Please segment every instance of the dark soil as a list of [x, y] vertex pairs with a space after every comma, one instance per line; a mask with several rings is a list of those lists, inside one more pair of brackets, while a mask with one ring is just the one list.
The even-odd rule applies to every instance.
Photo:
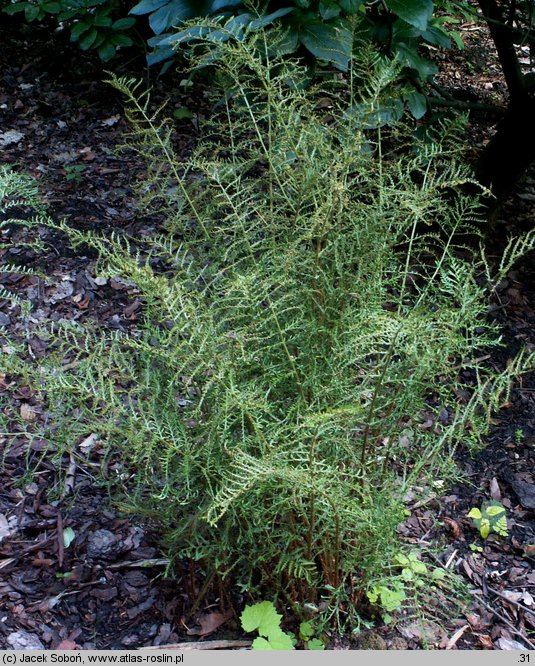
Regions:
[[[192, 576], [165, 579], [166, 565], [150, 527], [119, 513], [109, 498], [106, 484], [98, 480], [103, 459], [92, 432], [86, 441], [73, 442], [73, 456], [58, 462], [48, 444], [31, 434], [50, 417], [28, 386], [15, 377], [0, 373], [0, 400], [9, 420], [9, 433], [0, 433], [0, 606], [0, 648], [129, 648], [164, 645], [195, 639], [221, 639], [228, 648], [239, 635], [237, 620], [221, 600], [206, 597], [199, 608], [192, 608]], [[535, 374], [528, 375], [515, 385], [509, 400], [497, 416], [486, 447], [477, 455], [461, 449], [458, 458], [465, 481], [418, 507], [399, 530], [407, 542], [430, 547], [440, 564], [464, 577], [470, 589], [469, 612], [454, 611], [447, 621], [420, 623], [399, 617], [395, 626], [362, 634], [356, 643], [332, 639], [332, 649], [417, 649], [427, 646], [452, 649], [533, 649], [535, 622], [535, 491], [533, 465], [535, 454]], [[67, 217], [72, 224], [101, 231], [116, 229], [150, 234], [158, 220], [139, 216], [132, 186], [143, 173], [141, 163], [126, 154], [118, 157], [115, 150], [126, 130], [120, 100], [106, 83], [99, 64], [47, 30], [25, 34], [4, 17], [0, 37], [0, 138], [11, 132], [0, 153], [0, 163], [15, 165], [37, 178], [48, 209], [56, 220]], [[131, 287], [119, 281], [97, 279], [94, 257], [75, 253], [59, 232], [42, 231], [46, 249], [40, 255], [23, 245], [27, 231], [3, 226], [0, 263], [40, 268], [50, 279], [18, 273], [3, 273], [0, 285], [32, 301], [31, 322], [23, 323], [14, 305], [0, 297], [0, 346], [4, 355], [10, 351], [2, 331], [27, 344], [28, 355], [37, 359], [47, 354], [47, 343], [38, 337], [33, 326], [41, 321], [97, 319], [105, 326], [124, 330], [134, 325], [140, 306]], [[501, 368], [520, 348], [535, 349], [535, 268], [529, 256], [502, 283], [492, 314], [503, 324], [505, 346], [488, 360]], [[441, 84], [502, 103], [504, 87], [497, 67], [487, 58], [476, 57], [469, 73], [462, 69], [466, 57], [446, 56]], [[177, 121], [175, 138], [180, 150], [188, 151], [194, 143], [204, 100], [200, 87], [192, 96], [178, 72], [154, 84], [156, 97], [170, 97], [170, 107], [186, 107], [195, 111], [193, 119]], [[509, 537], [480, 539], [466, 513], [490, 497], [501, 501], [508, 511]], [[535, 181], [529, 177], [501, 209], [501, 218], [510, 230], [534, 226]], [[477, 157], [477, 147], [487, 140], [494, 118], [473, 115], [469, 156]], [[492, 49], [489, 41], [467, 32], [468, 47]], [[503, 232], [489, 240], [490, 253], [503, 247]], [[75, 539], [67, 548], [62, 535], [70, 527]], [[148, 74], [133, 62], [121, 65], [144, 76]], [[91, 457], [76, 455], [85, 447], [96, 446]], [[470, 550], [472, 544], [482, 548], [482, 552]]]

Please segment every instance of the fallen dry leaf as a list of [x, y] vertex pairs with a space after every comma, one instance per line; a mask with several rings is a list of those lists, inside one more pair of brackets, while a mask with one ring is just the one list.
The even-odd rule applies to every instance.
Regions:
[[223, 613], [217, 612], [199, 615], [198, 622], [201, 629], [189, 629], [187, 633], [190, 635], [196, 635], [203, 637], [213, 633], [216, 629], [233, 616], [234, 612], [230, 609]]
[[79, 650], [80, 646], [75, 642], [71, 640], [66, 639], [64, 640], [63, 640], [57, 645], [55, 649], [58, 650]]
[[492, 650], [494, 646], [491, 637], [488, 635], [478, 635], [477, 637], [479, 641], [483, 648], [484, 649], [488, 650]]
[[492, 498], [496, 501], [501, 501], [502, 496], [500, 488], [497, 480], [495, 477], [491, 479], [490, 484], [490, 494]]
[[34, 408], [30, 405], [26, 403], [22, 403], [20, 406], [20, 415], [23, 420], [28, 421], [33, 421], [37, 419], [37, 414]]
[[496, 641], [496, 644], [500, 650], [514, 650], [525, 651], [527, 646], [519, 642], [512, 639], [509, 639], [502, 637]]
[[447, 525], [454, 539], [460, 538], [461, 534], [461, 529], [458, 523], [454, 520], [450, 518], [445, 517], [442, 522]]

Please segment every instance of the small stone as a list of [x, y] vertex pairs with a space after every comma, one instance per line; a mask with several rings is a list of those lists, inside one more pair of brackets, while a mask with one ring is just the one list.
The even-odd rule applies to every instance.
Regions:
[[383, 637], [379, 635], [376, 631], [370, 630], [361, 633], [358, 637], [357, 641], [358, 645], [358, 649], [363, 650], [388, 650], [387, 644]]
[[23, 630], [11, 633], [7, 637], [7, 643], [15, 650], [45, 650], [44, 646], [37, 636]]
[[2, 312], [0, 312], [0, 326], [6, 326], [10, 325], [11, 321], [9, 316]]
[[103, 529], [99, 529], [89, 536], [87, 542], [87, 555], [91, 558], [107, 557], [113, 554], [116, 549], [117, 539], [115, 535], [108, 530]]

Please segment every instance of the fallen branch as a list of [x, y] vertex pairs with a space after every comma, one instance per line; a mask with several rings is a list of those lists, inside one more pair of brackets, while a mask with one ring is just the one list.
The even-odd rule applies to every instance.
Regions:
[[246, 648], [250, 648], [252, 641], [242, 640], [215, 640], [211, 641], [195, 641], [179, 643], [154, 646], [149, 646], [137, 649], [150, 650], [157, 650], [161, 649], [170, 650], [210, 650], [225, 649]]

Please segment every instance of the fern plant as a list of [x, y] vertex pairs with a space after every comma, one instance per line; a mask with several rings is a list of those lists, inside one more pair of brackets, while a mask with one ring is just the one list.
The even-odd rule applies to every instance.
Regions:
[[[410, 488], [424, 488], [445, 469], [465, 431], [483, 432], [513, 378], [533, 361], [521, 355], [500, 375], [479, 364], [478, 351], [498, 342], [496, 328], [486, 319], [487, 286], [477, 278], [482, 273], [498, 280], [472, 242], [479, 204], [461, 191], [470, 174], [454, 161], [455, 148], [447, 140], [403, 155], [395, 152], [399, 136], [381, 137], [382, 93], [398, 75], [394, 66], [369, 53], [360, 54], [349, 79], [364, 84], [360, 96], [349, 87], [304, 90], [297, 82], [304, 74], [295, 63], [261, 59], [266, 46], [259, 34], [237, 43], [230, 40], [217, 42], [223, 99], [195, 153], [184, 159], [174, 152], [171, 127], [151, 110], [149, 96], [133, 81], [115, 78], [111, 82], [125, 96], [132, 130], [126, 143], [148, 161], [147, 178], [142, 184], [142, 204], [166, 212], [165, 234], [139, 242], [116, 235], [109, 239], [50, 222], [68, 231], [75, 244], [91, 244], [101, 255], [100, 273], [129, 279], [143, 302], [143, 316], [135, 333], [119, 335], [77, 326], [53, 331], [57, 350], [42, 363], [39, 380], [55, 417], [54, 444], [69, 449], [77, 438], [96, 431], [121, 463], [120, 478], [126, 489], [122, 506], [157, 520], [173, 558], [198, 562], [210, 582], [216, 578], [265, 597], [281, 594], [296, 604], [317, 602], [322, 597], [353, 610], [387, 571], [400, 549], [395, 529], [403, 517], [403, 497]], [[446, 412], [432, 430], [419, 428], [420, 422]], [[516, 255], [535, 242], [532, 235], [510, 249]]]

